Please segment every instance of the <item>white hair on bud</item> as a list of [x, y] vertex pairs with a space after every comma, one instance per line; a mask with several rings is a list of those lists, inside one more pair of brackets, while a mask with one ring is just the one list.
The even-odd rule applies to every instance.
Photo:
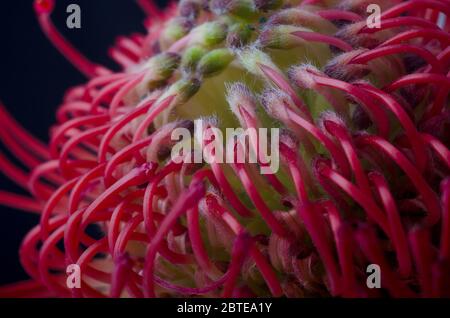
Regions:
[[218, 127], [219, 125], [219, 120], [217, 116], [213, 115], [211, 116], [204, 116], [200, 117], [195, 121], [200, 121], [203, 123], [204, 127], [204, 128], [208, 126], [214, 127]]
[[338, 114], [333, 111], [329, 110], [328, 110], [321, 113], [317, 121], [319, 126], [323, 132], [329, 134], [329, 132], [327, 128], [326, 129], [325, 121], [330, 121], [337, 124], [339, 126], [346, 127], [345, 121]]
[[[198, 207], [201, 214], [203, 216], [207, 215], [208, 213], [207, 214], [208, 209], [206, 203], [205, 198], [202, 198], [199, 202]], [[208, 192], [212, 192], [209, 188]]]
[[379, 40], [371, 34], [359, 33], [360, 30], [366, 26], [367, 21], [357, 22], [344, 26], [334, 35], [338, 38], [345, 41], [353, 47], [373, 47], [379, 45]]
[[235, 115], [239, 116], [239, 106], [245, 108], [246, 111], [253, 114], [256, 107], [256, 100], [255, 96], [245, 84], [241, 82], [234, 82], [232, 83], [225, 83], [226, 91], [227, 91], [226, 95], [226, 99], [229, 105], [231, 110]]
[[364, 76], [369, 70], [369, 66], [360, 64], [350, 63], [351, 60], [365, 51], [366, 50], [361, 49], [357, 49], [350, 52], [346, 52], [339, 55], [335, 57], [328, 62], [323, 69], [324, 73], [329, 77], [341, 80], [348, 82], [353, 80], [356, 78], [360, 78]]
[[[212, 185], [208, 185], [207, 192], [206, 190], [207, 195], [209, 195], [213, 196], [219, 201], [221, 201], [223, 198], [223, 194], [216, 188]], [[208, 210], [206, 203], [206, 198], [204, 198], [200, 200], [199, 204], [199, 208], [200, 212], [204, 215], [206, 215]]]
[[239, 49], [235, 51], [235, 53], [239, 60], [242, 65], [247, 71], [257, 76], [265, 78], [265, 74], [261, 71], [260, 65], [264, 65], [278, 71], [279, 69], [273, 62], [269, 56], [260, 49], [260, 43], [257, 42], [253, 44]]
[[[212, 0], [211, 3], [210, 7], [211, 11], [217, 15], [223, 15], [232, 10], [240, 5], [239, 1], [240, 2], [244, 2], [241, 0]], [[246, 1], [245, 5], [246, 4], [250, 10], [254, 11], [256, 10], [256, 6], [253, 1]]]
[[331, 110], [325, 110], [319, 115], [318, 122], [319, 125], [323, 123], [323, 121], [330, 120], [328, 121], [332, 121], [340, 125], [345, 126], [345, 122], [341, 116], [335, 112]]
[[292, 131], [287, 129], [282, 129], [280, 132], [280, 142], [284, 144], [291, 149], [297, 149], [299, 146], [299, 141], [298, 139]]
[[276, 119], [285, 122], [288, 118], [287, 107], [293, 107], [293, 103], [289, 95], [283, 91], [277, 88], [271, 87], [267, 87], [260, 96], [261, 103], [265, 109], [268, 114]]
[[313, 89], [316, 82], [313, 77], [311, 73], [316, 74], [322, 74], [313, 64], [305, 63], [300, 65], [292, 67], [288, 70], [288, 76], [295, 84], [301, 88]]
[[261, 98], [266, 98], [268, 97], [273, 98], [275, 97], [281, 100], [282, 99], [290, 99], [290, 96], [284, 91], [273, 85], [269, 85], [271, 86], [266, 86], [266, 87], [260, 95]]

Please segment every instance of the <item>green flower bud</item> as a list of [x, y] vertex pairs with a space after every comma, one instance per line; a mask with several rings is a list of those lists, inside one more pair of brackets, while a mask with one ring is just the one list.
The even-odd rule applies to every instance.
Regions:
[[197, 93], [201, 85], [201, 81], [196, 78], [189, 77], [187, 78], [182, 78], [170, 86], [170, 88], [160, 97], [160, 101], [169, 96], [175, 95], [176, 97], [174, 101], [174, 105], [182, 104], [186, 102], [193, 96]]
[[151, 90], [163, 85], [165, 81], [171, 77], [174, 72], [178, 67], [180, 63], [181, 58], [178, 54], [174, 53], [165, 52], [157, 55], [151, 58], [145, 65], [145, 67], [148, 71], [143, 80], [144, 89]]
[[318, 32], [328, 34], [332, 34], [336, 32], [336, 26], [333, 25], [333, 23], [323, 18], [317, 14], [313, 12], [306, 10], [298, 8], [291, 8], [282, 10], [275, 14], [268, 20], [268, 24], [279, 25], [291, 25], [304, 27], [309, 28]]
[[255, 5], [254, 0], [211, 0], [210, 4], [210, 8], [216, 15], [220, 16], [225, 14], [229, 14], [240, 18], [247, 19], [254, 19], [258, 17], [258, 11]]
[[228, 49], [217, 49], [210, 52], [201, 58], [197, 68], [199, 74], [205, 77], [216, 75], [222, 71], [233, 61], [234, 57], [233, 53]]
[[192, 22], [188, 19], [183, 17], [179, 17], [171, 20], [165, 27], [161, 35], [160, 40], [161, 48], [164, 50], [170, 47], [174, 43], [189, 33], [193, 26]]
[[200, 60], [206, 53], [206, 49], [200, 46], [192, 46], [185, 50], [182, 58], [181, 65], [182, 69], [188, 72], [196, 69], [197, 65]]
[[263, 30], [259, 37], [259, 41], [261, 46], [274, 49], [289, 49], [297, 47], [306, 43], [306, 41], [301, 38], [292, 34], [297, 31], [310, 32], [311, 30], [305, 28], [288, 25], [271, 25]]
[[219, 44], [225, 40], [227, 33], [227, 25], [222, 22], [216, 21], [211, 22], [206, 22], [195, 28], [191, 32], [191, 37], [189, 45], [199, 44], [208, 47], [214, 46]]
[[238, 51], [238, 57], [242, 65], [251, 73], [257, 76], [264, 78], [266, 77], [262, 71], [260, 66], [265, 66], [277, 71], [277, 72], [281, 73], [281, 72], [271, 59], [269, 55], [260, 50], [255, 47], [246, 47], [245, 49]]
[[227, 45], [232, 48], [236, 48], [244, 46], [250, 42], [252, 34], [253, 30], [251, 26], [249, 24], [241, 23], [236, 23], [231, 26], [227, 37]]

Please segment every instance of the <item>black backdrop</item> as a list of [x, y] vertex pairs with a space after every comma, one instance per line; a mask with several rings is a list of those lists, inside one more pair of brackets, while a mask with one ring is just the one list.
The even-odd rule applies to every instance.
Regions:
[[[48, 127], [55, 121], [55, 111], [62, 99], [63, 94], [70, 87], [85, 82], [85, 78], [78, 72], [53, 48], [39, 28], [32, 6], [32, 0], [17, 0], [15, 1], [1, 1], [0, 10], [0, 99], [19, 122], [36, 136], [46, 141], [48, 140]], [[116, 36], [129, 34], [138, 31], [144, 32], [143, 21], [145, 16], [133, 0], [57, 0], [53, 19], [61, 32], [79, 49], [92, 60], [112, 68], [118, 68], [107, 56], [107, 50], [114, 42]], [[18, 261], [18, 249], [23, 237], [38, 221], [38, 217], [0, 206], [0, 286], [9, 283], [27, 278]], [[72, 3], [80, 4], [82, 16], [82, 29], [68, 29], [65, 24], [67, 16], [66, 7]], [[21, 191], [0, 173], [0, 190]]]

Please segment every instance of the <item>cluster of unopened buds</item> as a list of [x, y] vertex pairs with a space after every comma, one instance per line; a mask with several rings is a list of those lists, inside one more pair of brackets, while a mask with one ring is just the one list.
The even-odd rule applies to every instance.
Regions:
[[[0, 153], [0, 170], [30, 193], [31, 197], [0, 191], [0, 204], [40, 214], [40, 223], [24, 239], [19, 252], [21, 262], [32, 280], [0, 288], [0, 296], [53, 297], [154, 297], [177, 296], [210, 297], [450, 297], [450, 288], [450, 71], [450, 0], [184, 0], [160, 10], [149, 0], [137, 0], [148, 15], [146, 26], [148, 33], [119, 38], [109, 54], [123, 69], [118, 74], [88, 60], [62, 37], [50, 20], [54, 1], [37, 0], [34, 5], [41, 27], [56, 47], [90, 80], [85, 84], [69, 90], [56, 114], [57, 122], [51, 130], [48, 146], [34, 138], [0, 107], [1, 140], [10, 154]], [[257, 163], [186, 163], [173, 158], [171, 132], [178, 127], [193, 129], [193, 121], [202, 117], [206, 128], [280, 128], [280, 170], [271, 174], [260, 174], [261, 157]], [[368, 288], [366, 268], [375, 263], [381, 270], [381, 288]], [[379, 28], [367, 26], [367, 6], [377, 4], [381, 10]], [[81, 274], [79, 288], [68, 288], [66, 268], [77, 264]], [[14, 164], [13, 156], [21, 161], [28, 171]], [[257, 147], [257, 140], [250, 138], [248, 147]]]

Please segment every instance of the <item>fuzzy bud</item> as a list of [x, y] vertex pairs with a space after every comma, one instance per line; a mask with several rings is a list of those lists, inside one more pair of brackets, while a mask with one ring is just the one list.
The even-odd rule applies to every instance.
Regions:
[[242, 117], [240, 108], [242, 108], [249, 114], [254, 117], [255, 116], [256, 102], [256, 98], [247, 86], [240, 82], [238, 82], [231, 85], [227, 85], [227, 94], [226, 98], [231, 110], [238, 118]]
[[318, 120], [318, 124], [322, 131], [332, 136], [334, 135], [334, 130], [336, 127], [340, 127], [345, 128], [346, 126], [344, 122], [335, 112], [329, 111], [325, 111], [320, 114], [320, 116]]
[[174, 100], [173, 104], [177, 105], [182, 104], [188, 101], [191, 97], [197, 93], [200, 88], [201, 84], [200, 80], [196, 78], [182, 78], [171, 85], [169, 89], [161, 96], [159, 100], [163, 100], [170, 96], [176, 96], [175, 100]]
[[260, 50], [253, 46], [240, 50], [237, 53], [238, 57], [242, 65], [251, 73], [258, 76], [265, 78], [266, 76], [262, 70], [260, 66], [265, 66], [270, 68], [281, 73], [276, 65], [272, 61], [269, 55]]
[[162, 53], [153, 57], [147, 62], [145, 66], [148, 71], [143, 81], [147, 87], [147, 88], [152, 89], [157, 87], [161, 85], [165, 81], [172, 76], [173, 72], [178, 68], [181, 59], [179, 55], [175, 53]]
[[231, 15], [245, 19], [252, 19], [257, 17], [257, 10], [255, 4], [253, 0], [211, 0], [210, 4], [210, 8], [212, 12], [219, 16], [227, 14]]
[[198, 64], [197, 70], [200, 75], [204, 77], [207, 77], [216, 75], [222, 71], [232, 62], [234, 58], [234, 54], [228, 49], [217, 49], [208, 53], [202, 57]]
[[250, 40], [252, 35], [253, 30], [252, 27], [247, 24], [241, 23], [236, 23], [231, 26], [226, 40], [227, 44], [228, 47], [233, 48], [238, 48], [244, 46], [249, 43]]
[[308, 44], [308, 42], [299, 37], [294, 35], [295, 32], [310, 32], [311, 30], [300, 27], [293, 26], [289, 25], [269, 25], [261, 34], [259, 38], [260, 44], [264, 47], [275, 49], [291, 49], [303, 45]]
[[189, 33], [193, 26], [192, 22], [188, 18], [178, 17], [180, 18], [175, 18], [169, 21], [164, 28], [160, 38], [160, 44], [162, 49], [164, 50], [170, 47], [174, 43]]
[[288, 162], [296, 162], [298, 157], [298, 151], [300, 144], [298, 139], [291, 131], [286, 129], [282, 129], [280, 133], [280, 154], [283, 158], [285, 160]]
[[363, 52], [363, 50], [354, 50], [347, 53], [340, 54], [327, 63], [323, 70], [325, 74], [332, 78], [333, 78], [348, 82], [363, 78], [365, 76], [370, 72], [369, 67], [366, 65], [351, 63], [350, 62], [354, 58]]
[[314, 77], [315, 75], [319, 76], [323, 75], [317, 68], [309, 64], [303, 64], [301, 65], [292, 67], [288, 73], [289, 79], [295, 83], [299, 87], [309, 89], [314, 89], [317, 85]]
[[366, 33], [360, 34], [359, 32], [366, 24], [366, 22], [356, 23], [350, 24], [340, 29], [335, 35], [338, 38], [349, 44], [353, 47], [365, 47], [370, 49], [375, 47], [379, 45], [379, 40], [370, 34], [364, 34]]
[[217, 21], [207, 22], [200, 25], [195, 28], [191, 31], [189, 45], [202, 45], [207, 47], [211, 47], [219, 44], [226, 39], [227, 31], [227, 25], [221, 22]]
[[261, 102], [267, 113], [272, 117], [282, 122], [285, 122], [289, 121], [289, 116], [288, 111], [289, 109], [294, 110], [295, 106], [292, 101], [290, 97], [286, 93], [281, 90], [273, 88], [269, 88], [264, 91], [261, 96]]
[[181, 67], [184, 71], [188, 72], [192, 71], [196, 69], [198, 63], [206, 53], [206, 49], [200, 46], [192, 46], [188, 48], [187, 48], [183, 55], [181, 63]]
[[336, 31], [336, 27], [332, 23], [313, 12], [298, 8], [289, 8], [280, 11], [272, 16], [268, 21], [268, 25], [287, 25], [298, 26], [307, 28], [326, 34], [331, 34]]

